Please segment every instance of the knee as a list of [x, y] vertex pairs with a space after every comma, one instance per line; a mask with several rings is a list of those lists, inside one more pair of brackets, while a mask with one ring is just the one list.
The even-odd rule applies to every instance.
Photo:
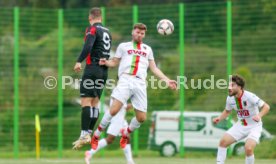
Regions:
[[139, 115], [141, 116], [136, 116], [137, 121], [141, 123], [145, 122], [146, 120], [146, 115]]
[[254, 150], [253, 146], [247, 145], [245, 145], [245, 152], [247, 156], [250, 155], [252, 155]]
[[219, 146], [222, 147], [227, 148], [229, 146], [227, 142], [227, 140], [223, 139], [221, 139], [219, 143]]
[[81, 101], [81, 105], [82, 107], [87, 106], [91, 106], [91, 104], [90, 99], [86, 98], [82, 98]]
[[106, 140], [106, 141], [108, 145], [113, 143], [114, 139], [114, 138], [107, 137]]
[[111, 116], [114, 116], [118, 113], [114, 110], [111, 110], [109, 111]]

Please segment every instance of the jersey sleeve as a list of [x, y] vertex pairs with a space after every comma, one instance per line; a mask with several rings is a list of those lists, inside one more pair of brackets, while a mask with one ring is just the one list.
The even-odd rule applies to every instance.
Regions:
[[254, 94], [253, 93], [250, 97], [251, 104], [252, 103], [254, 104], [252, 105], [258, 106], [260, 109], [264, 104], [265, 102], [257, 96]]
[[149, 60], [154, 60], [154, 57], [152, 49], [150, 48], [148, 59]]
[[91, 50], [93, 46], [96, 39], [96, 27], [92, 26], [90, 29], [86, 30], [85, 41], [83, 48], [77, 60], [77, 62], [81, 62], [87, 57]]
[[114, 57], [119, 58], [121, 58], [123, 54], [123, 47], [121, 43], [117, 48], [116, 52], [115, 53]]
[[232, 109], [231, 104], [230, 106], [231, 102], [229, 95], [226, 100], [226, 103], [225, 108], [227, 111], [231, 111]]

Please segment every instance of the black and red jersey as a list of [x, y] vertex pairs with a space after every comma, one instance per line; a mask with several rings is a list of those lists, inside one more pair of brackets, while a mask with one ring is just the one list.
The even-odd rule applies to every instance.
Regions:
[[90, 26], [87, 28], [86, 29], [84, 40], [85, 42], [82, 50], [77, 60], [77, 62], [82, 62], [85, 58], [86, 60], [86, 64], [89, 65], [90, 65], [92, 61], [94, 61], [98, 62], [100, 58], [104, 58], [108, 59], [110, 55], [111, 46], [112, 38], [108, 28], [104, 27], [101, 23], [94, 23], [94, 24]]

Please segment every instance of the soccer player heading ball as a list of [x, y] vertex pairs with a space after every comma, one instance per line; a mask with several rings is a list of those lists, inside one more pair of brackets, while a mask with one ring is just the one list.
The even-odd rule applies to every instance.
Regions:
[[[224, 164], [226, 157], [227, 147], [233, 143], [246, 138], [245, 147], [246, 160], [245, 164], [254, 164], [254, 149], [259, 142], [262, 130], [262, 117], [268, 113], [270, 108], [269, 105], [262, 100], [254, 94], [248, 91], [244, 90], [245, 83], [243, 78], [237, 75], [233, 75], [231, 79], [229, 86], [229, 96], [227, 97], [225, 110], [223, 112], [219, 117], [212, 119], [215, 124], [219, 123], [223, 119], [227, 118], [233, 109], [237, 112], [238, 122], [233, 125], [224, 135], [221, 139], [219, 145], [217, 155], [217, 164]], [[259, 113], [259, 108], [261, 110]]]
[[114, 116], [118, 113], [124, 103], [125, 104], [129, 98], [135, 110], [136, 116], [132, 118], [132, 119], [128, 127], [121, 130], [122, 136], [120, 142], [121, 148], [124, 148], [128, 142], [130, 133], [132, 133], [135, 129], [139, 128], [142, 123], [146, 120], [147, 104], [146, 81], [147, 72], [148, 66], [154, 75], [165, 81], [168, 86], [172, 89], [177, 89], [176, 81], [170, 79], [162, 73], [162, 72], [156, 65], [154, 59], [153, 53], [151, 47], [142, 42], [147, 30], [146, 25], [139, 23], [134, 25], [132, 32], [132, 41], [121, 43], [117, 48], [114, 58], [111, 60], [107, 60], [104, 58], [100, 60], [99, 64], [104, 65], [108, 67], [116, 67], [119, 63], [119, 67], [118, 74], [119, 80], [117, 86], [113, 91], [111, 96], [114, 100], [111, 106], [110, 111], [105, 113], [98, 127], [95, 131], [91, 141], [91, 146], [93, 150], [97, 149], [98, 145], [99, 138], [101, 133], [108, 125], [113, 116]]
[[[108, 75], [108, 71], [107, 67], [103, 65], [99, 65], [100, 58], [108, 59], [110, 54], [111, 44], [111, 36], [109, 30], [100, 23], [102, 22], [101, 9], [99, 8], [92, 8], [89, 13], [89, 20], [90, 26], [86, 29], [85, 36], [85, 43], [83, 47], [82, 51], [74, 67], [75, 72], [79, 72], [81, 69], [81, 62], [86, 58], [86, 64], [82, 78], [80, 86], [81, 105], [82, 109], [81, 120], [81, 133], [79, 139], [73, 143], [73, 149], [77, 149], [85, 144], [90, 143], [91, 138], [90, 136], [99, 116], [99, 110], [97, 107], [103, 88], [102, 86], [104, 86]], [[98, 85], [91, 86], [87, 84], [95, 84], [96, 80]]]

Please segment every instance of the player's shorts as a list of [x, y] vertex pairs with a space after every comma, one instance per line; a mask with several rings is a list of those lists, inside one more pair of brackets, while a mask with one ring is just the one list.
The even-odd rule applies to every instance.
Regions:
[[261, 123], [251, 126], [250, 125], [246, 126], [243, 125], [239, 122], [238, 122], [234, 124], [226, 133], [230, 135], [237, 141], [239, 141], [245, 138], [246, 140], [250, 138], [251, 139], [255, 140], [258, 144], [261, 136], [262, 128], [262, 123]]
[[120, 136], [121, 134], [120, 135], [120, 130], [123, 128], [127, 128], [128, 126], [128, 124], [126, 120], [124, 119], [119, 119], [121, 120], [112, 121], [111, 119], [111, 122], [107, 130], [107, 134], [109, 134], [115, 136]]
[[90, 65], [86, 67], [80, 83], [80, 96], [83, 97], [96, 97], [100, 98], [106, 82], [108, 74], [107, 73], [107, 69], [102, 67], [98, 65]]
[[137, 77], [131, 75], [125, 74], [124, 74], [120, 76], [118, 83], [116, 87], [113, 91], [111, 97], [112, 97], [118, 100], [124, 104], [127, 103], [127, 100], [130, 99], [132, 104], [135, 109], [143, 112], [147, 112], [147, 99], [146, 82], [143, 80]]

